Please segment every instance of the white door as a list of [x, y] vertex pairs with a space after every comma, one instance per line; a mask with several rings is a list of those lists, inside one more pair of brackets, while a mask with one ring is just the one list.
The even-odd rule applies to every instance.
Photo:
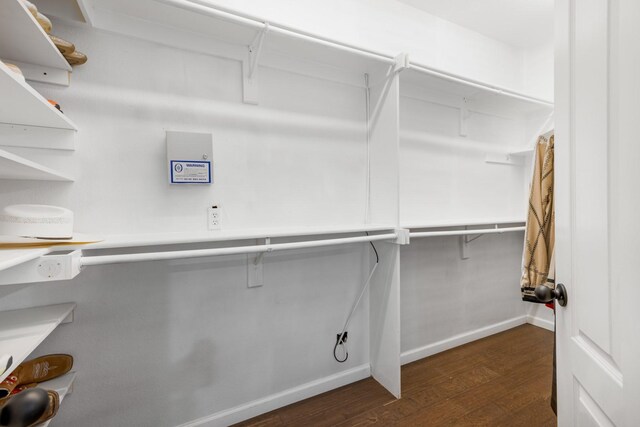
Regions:
[[640, 0], [556, 0], [556, 164], [556, 239], [557, 281], [565, 284], [568, 295], [568, 305], [557, 309], [558, 426], [640, 426], [640, 122]]

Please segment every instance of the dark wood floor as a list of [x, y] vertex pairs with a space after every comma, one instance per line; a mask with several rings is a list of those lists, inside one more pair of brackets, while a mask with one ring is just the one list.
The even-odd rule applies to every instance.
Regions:
[[397, 400], [371, 378], [310, 398], [241, 423], [236, 426], [268, 427], [273, 426], [466, 426], [544, 427], [556, 425], [556, 418], [549, 405], [552, 371], [553, 333], [530, 325], [524, 325], [507, 331], [418, 361], [402, 367], [402, 399]]

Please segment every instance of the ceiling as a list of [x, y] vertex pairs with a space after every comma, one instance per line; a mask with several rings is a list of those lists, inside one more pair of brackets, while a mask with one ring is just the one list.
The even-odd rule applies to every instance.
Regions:
[[431, 14], [508, 44], [522, 48], [532, 48], [553, 42], [553, 20], [554, 0], [397, 0], [403, 3], [413, 6]]

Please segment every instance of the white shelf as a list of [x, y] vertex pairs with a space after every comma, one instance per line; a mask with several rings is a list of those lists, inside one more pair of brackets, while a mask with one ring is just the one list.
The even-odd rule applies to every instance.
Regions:
[[408, 222], [401, 225], [401, 228], [414, 229], [441, 228], [470, 226], [471, 227], [487, 225], [494, 225], [517, 224], [526, 223], [526, 219], [522, 217], [504, 217], [506, 218], [501, 218], [477, 219], [479, 218], [464, 220], [447, 220], [427, 222], [423, 223], [415, 222]]
[[[57, 391], [60, 397], [60, 404], [67, 395], [71, 394], [76, 377], [76, 372], [70, 372], [60, 377], [40, 384], [37, 386], [46, 390], [52, 390]], [[53, 419], [41, 424], [39, 427], [47, 427], [50, 423], [55, 417]]]
[[530, 155], [534, 153], [534, 149], [532, 148], [524, 148], [522, 149], [514, 149], [513, 151], [509, 151], [508, 155], [513, 156], [525, 156]]
[[[132, 247], [166, 245], [215, 242], [268, 238], [277, 238], [303, 236], [338, 234], [349, 234], [393, 230], [396, 226], [386, 225], [355, 225], [353, 226], [318, 227], [299, 227], [252, 229], [233, 229], [216, 231], [198, 232], [170, 233], [138, 234], [112, 235], [106, 236], [104, 241], [92, 244], [77, 246], [77, 249], [106, 249]], [[59, 246], [51, 249], [56, 250], [68, 250], [69, 246]]]
[[455, 107], [460, 107], [462, 99], [467, 99], [470, 109], [479, 108], [497, 110], [512, 115], [526, 115], [534, 112], [552, 110], [554, 105], [552, 101], [540, 99], [518, 92], [455, 76], [442, 72], [434, 71], [422, 66], [412, 64], [409, 69], [404, 70], [400, 75], [401, 87], [401, 95], [412, 98], [422, 99], [427, 101], [438, 102]]
[[0, 9], [0, 58], [4, 60], [21, 62], [53, 68], [71, 71], [71, 67], [26, 7], [18, 0], [4, 0]]
[[52, 333], [54, 329], [68, 317], [76, 307], [75, 303], [62, 304], [24, 309], [0, 312], [0, 348], [3, 353], [9, 353], [13, 358], [13, 364], [0, 377], [0, 383], [21, 363]]
[[51, 249], [47, 248], [36, 248], [32, 249], [0, 250], [0, 271], [8, 269], [27, 262], [38, 258], [49, 253]]
[[0, 91], [3, 101], [0, 105], [0, 123], [14, 124], [62, 129], [73, 130], [78, 130], [72, 121], [50, 104], [47, 100], [0, 61]]
[[33, 180], [56, 181], [62, 181], [71, 182], [74, 180], [67, 175], [42, 165], [0, 149], [0, 179]]

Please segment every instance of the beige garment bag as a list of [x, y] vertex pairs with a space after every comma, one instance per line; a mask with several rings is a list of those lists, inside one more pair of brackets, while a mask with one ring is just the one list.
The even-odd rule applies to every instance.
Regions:
[[553, 267], [552, 263], [554, 243], [554, 135], [548, 137], [540, 136], [536, 145], [534, 171], [530, 191], [523, 260], [523, 266], [521, 282], [522, 299], [526, 301], [539, 302], [534, 293], [536, 286], [543, 285], [555, 288], [553, 277], [549, 277], [550, 271]]

